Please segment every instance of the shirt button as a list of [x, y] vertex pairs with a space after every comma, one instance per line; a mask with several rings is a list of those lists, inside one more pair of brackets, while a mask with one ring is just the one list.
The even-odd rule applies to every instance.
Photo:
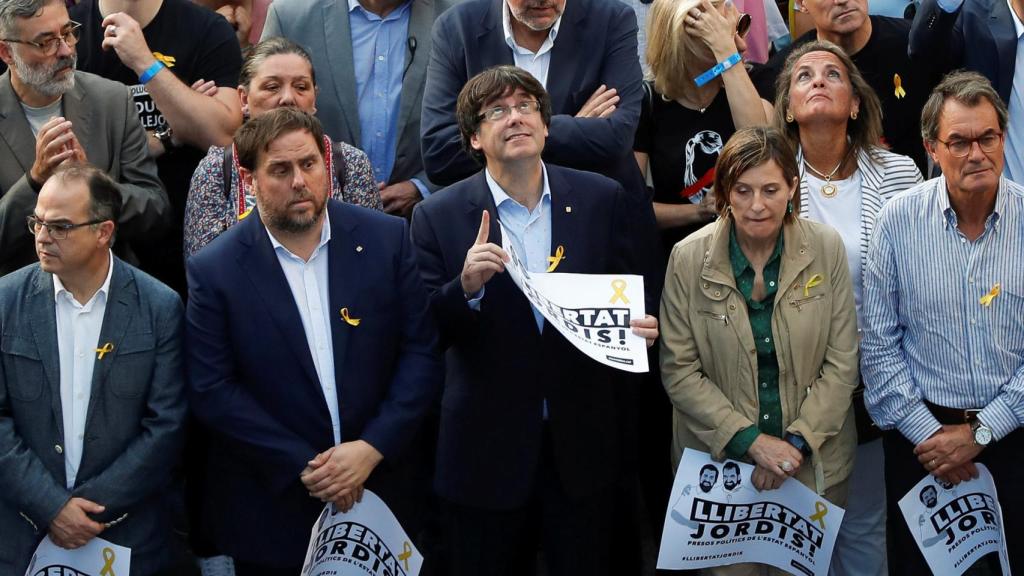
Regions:
[[970, 322], [971, 325], [975, 325], [976, 324], [976, 320], [975, 319], [971, 319]]
[[58, 444], [54, 446], [54, 449], [56, 453], [61, 454], [63, 453], [63, 449], [61, 445]]
[[775, 286], [775, 282], [774, 281], [770, 281], [769, 284], [770, 287], [774, 287]]
[[78, 357], [80, 358], [84, 358], [84, 354], [83, 352], [79, 352]]
[[764, 416], [763, 414], [763, 420], [769, 420], [769, 415], [765, 414]]
[[770, 338], [765, 338], [765, 342], [768, 343], [770, 343]]
[[767, 383], [766, 382], [762, 382], [761, 385], [762, 388], [766, 388], [767, 387]]
[[383, 55], [379, 55], [378, 57], [378, 61], [383, 61], [385, 60], [385, 56]]
[[78, 434], [78, 436], [77, 436], [79, 440], [83, 440], [84, 439], [84, 435], [82, 434]]

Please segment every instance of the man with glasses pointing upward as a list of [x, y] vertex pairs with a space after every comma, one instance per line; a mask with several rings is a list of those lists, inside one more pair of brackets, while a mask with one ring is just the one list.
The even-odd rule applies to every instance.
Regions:
[[147, 150], [146, 139], [128, 91], [123, 85], [75, 70], [79, 25], [70, 20], [64, 2], [59, 0], [0, 0], [0, 57], [10, 68], [0, 79], [0, 276], [34, 261], [33, 240], [24, 222], [34, 208], [41, 186], [60, 165], [70, 160], [90, 163], [105, 171], [118, 183], [124, 202], [120, 223], [119, 255], [130, 254], [130, 243], [159, 233], [166, 223], [169, 204]]

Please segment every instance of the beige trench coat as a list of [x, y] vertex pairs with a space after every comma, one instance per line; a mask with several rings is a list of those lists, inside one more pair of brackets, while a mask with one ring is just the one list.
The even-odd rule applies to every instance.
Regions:
[[[784, 430], [802, 435], [813, 449], [812, 461], [803, 464], [796, 478], [820, 494], [846, 481], [852, 468], [856, 442], [851, 395], [858, 381], [858, 343], [854, 300], [845, 250], [839, 234], [826, 225], [798, 218], [783, 225], [784, 244], [772, 323], [779, 365], [779, 384]], [[729, 233], [734, 220], [729, 216], [711, 224], [674, 246], [669, 263], [661, 306], [661, 366], [663, 383], [674, 406], [673, 462], [676, 467], [685, 447], [709, 452], [715, 459], [723, 459], [725, 446], [737, 432], [755, 423], [759, 417], [756, 351], [744, 298], [737, 288], [729, 256]]]

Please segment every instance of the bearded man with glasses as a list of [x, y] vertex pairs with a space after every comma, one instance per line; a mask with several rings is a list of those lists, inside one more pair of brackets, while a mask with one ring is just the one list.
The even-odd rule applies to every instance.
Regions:
[[66, 161], [88, 162], [107, 172], [119, 185], [124, 201], [120, 222], [122, 237], [118, 253], [130, 258], [130, 244], [143, 239], [157, 243], [168, 221], [169, 201], [157, 177], [155, 164], [148, 154], [145, 134], [137, 120], [135, 106], [125, 86], [76, 70], [76, 47], [80, 34], [80, 25], [69, 18], [64, 2], [57, 0], [0, 0], [0, 57], [10, 68], [0, 78], [0, 276], [33, 261], [32, 237], [24, 224], [36, 203], [38, 193], [51, 174]]

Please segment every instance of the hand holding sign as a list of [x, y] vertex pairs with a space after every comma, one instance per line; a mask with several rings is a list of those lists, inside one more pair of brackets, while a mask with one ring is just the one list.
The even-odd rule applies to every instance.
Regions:
[[509, 256], [501, 247], [487, 241], [490, 229], [490, 219], [488, 211], [484, 210], [482, 214], [480, 226], [476, 240], [467, 253], [461, 276], [461, 282], [464, 294], [469, 295], [475, 294], [481, 290], [485, 283], [491, 279], [495, 273], [504, 272]]
[[643, 319], [637, 319], [631, 320], [630, 324], [633, 334], [645, 338], [647, 347], [651, 348], [659, 335], [658, 324], [658, 319], [650, 314], [646, 314]]

